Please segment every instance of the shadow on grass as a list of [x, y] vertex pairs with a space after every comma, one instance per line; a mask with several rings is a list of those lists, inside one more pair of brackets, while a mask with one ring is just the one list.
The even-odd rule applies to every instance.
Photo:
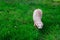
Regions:
[[[49, 35], [52, 29], [51, 27], [51, 23], [44, 23], [44, 25], [42, 29], [38, 29], [38, 34], [39, 32], [38, 36], [38, 40], [45, 40], [46, 36]], [[52, 24], [53, 26], [53, 23]]]

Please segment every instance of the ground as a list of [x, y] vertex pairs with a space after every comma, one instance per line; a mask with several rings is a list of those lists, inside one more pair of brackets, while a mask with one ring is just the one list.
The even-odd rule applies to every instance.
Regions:
[[[57, 2], [56, 4], [55, 2], [46, 0], [47, 1], [43, 1], [37, 0], [39, 1], [34, 0], [36, 1], [31, 0], [27, 1], [29, 0], [22, 1], [24, 0], [9, 0], [11, 1], [7, 0], [0, 0], [0, 40], [60, 40], [60, 4], [59, 6], [60, 3]], [[38, 29], [34, 27], [33, 23], [32, 14], [33, 16], [33, 11], [36, 9], [38, 8], [42, 9], [43, 13], [42, 21], [44, 24], [43, 29]]]

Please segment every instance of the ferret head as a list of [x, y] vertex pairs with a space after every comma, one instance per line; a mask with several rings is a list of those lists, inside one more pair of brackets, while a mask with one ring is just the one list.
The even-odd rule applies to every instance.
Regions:
[[42, 29], [43, 27], [43, 23], [42, 22], [37, 25], [38, 29]]

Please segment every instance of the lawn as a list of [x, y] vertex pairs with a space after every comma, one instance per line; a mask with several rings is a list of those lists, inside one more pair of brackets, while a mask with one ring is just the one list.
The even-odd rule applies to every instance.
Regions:
[[[44, 0], [45, 1], [37, 0], [39, 1], [35, 0], [28, 0], [30, 1], [26, 0], [25, 1], [23, 0], [0, 0], [0, 40], [60, 40], [60, 3], [56, 3], [50, 0], [49, 1], [47, 0], [46, 1]], [[41, 29], [39, 30], [34, 27], [33, 23], [32, 14], [33, 16], [33, 11], [38, 8], [42, 9], [43, 13], [43, 18], [42, 16], [43, 25], [44, 23], [43, 29]]]

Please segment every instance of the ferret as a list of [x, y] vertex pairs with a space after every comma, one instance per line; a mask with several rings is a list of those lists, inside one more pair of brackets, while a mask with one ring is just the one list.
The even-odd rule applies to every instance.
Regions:
[[43, 27], [43, 23], [41, 19], [42, 19], [42, 10], [40, 9], [36, 9], [35, 11], [34, 9], [33, 15], [34, 27], [35, 25], [38, 29], [42, 29]]

